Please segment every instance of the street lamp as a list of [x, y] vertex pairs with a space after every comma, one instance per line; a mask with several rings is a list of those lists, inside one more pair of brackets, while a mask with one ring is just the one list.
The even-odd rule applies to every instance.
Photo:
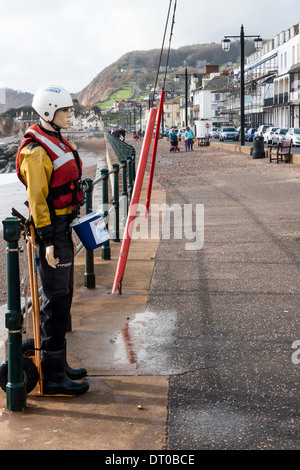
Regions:
[[[185, 128], [188, 124], [188, 76], [192, 76], [198, 77], [198, 74], [194, 73], [188, 73], [187, 68], [185, 68], [185, 74], [184, 72], [185, 80]], [[176, 74], [176, 78], [180, 78], [183, 74]]]
[[259, 35], [251, 35], [249, 36], [244, 34], [244, 28], [241, 24], [240, 35], [238, 36], [224, 36], [222, 43], [222, 49], [226, 52], [230, 51], [230, 46], [231, 42], [229, 38], [239, 39], [240, 43], [241, 68], [240, 81], [240, 104], [241, 126], [241, 146], [244, 146], [244, 141], [245, 143], [244, 136], [245, 119], [244, 104], [244, 67], [245, 45], [245, 38], [254, 38], [254, 45], [256, 50], [260, 50], [262, 47], [263, 41]]
[[222, 42], [222, 49], [226, 52], [228, 52], [230, 50], [230, 46], [231, 42], [230, 39], [226, 38], [224, 38]]

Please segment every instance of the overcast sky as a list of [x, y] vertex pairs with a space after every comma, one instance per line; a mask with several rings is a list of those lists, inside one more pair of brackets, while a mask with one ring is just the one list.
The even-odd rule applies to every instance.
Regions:
[[[117, 60], [125, 53], [135, 50], [147, 50], [161, 47], [170, 0], [52, 0], [48, 2], [40, 0], [0, 0], [0, 87], [6, 87], [34, 93], [38, 87], [47, 83], [59, 84], [73, 93], [80, 91], [104, 68]], [[175, 48], [187, 45], [215, 42], [221, 42], [224, 35], [239, 35], [240, 25], [244, 24], [245, 34], [251, 35], [260, 34], [264, 39], [269, 38], [300, 21], [300, 11], [299, 0], [229, 0], [215, 0], [211, 1], [195, 0], [177, 0], [177, 6], [171, 46]], [[169, 35], [175, 0], [173, 0], [165, 46], [169, 45]]]

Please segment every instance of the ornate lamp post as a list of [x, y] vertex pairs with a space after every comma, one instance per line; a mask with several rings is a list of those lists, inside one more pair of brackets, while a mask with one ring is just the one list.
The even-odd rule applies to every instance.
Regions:
[[230, 51], [230, 46], [231, 42], [229, 38], [239, 39], [240, 43], [241, 68], [240, 79], [240, 105], [241, 127], [241, 146], [244, 146], [244, 131], [245, 123], [244, 100], [244, 70], [245, 48], [245, 38], [255, 38], [254, 41], [255, 49], [259, 51], [262, 47], [263, 41], [260, 35], [251, 35], [249, 36], [244, 34], [244, 28], [241, 24], [240, 35], [238, 36], [224, 36], [222, 43], [222, 49], [226, 52]]

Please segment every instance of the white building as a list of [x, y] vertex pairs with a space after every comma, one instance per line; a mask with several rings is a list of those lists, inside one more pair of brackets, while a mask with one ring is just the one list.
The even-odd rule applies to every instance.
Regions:
[[99, 129], [101, 121], [101, 117], [95, 114], [96, 113], [92, 110], [84, 114], [77, 117], [76, 118], [73, 110], [70, 123], [70, 127], [73, 127], [74, 129], [81, 130], [94, 130]]
[[[261, 124], [268, 124], [280, 127], [300, 127], [300, 32], [300, 22], [279, 33], [272, 39], [263, 45], [262, 49], [247, 57], [244, 65], [245, 77], [245, 127], [257, 127]], [[227, 75], [214, 72], [207, 74], [196, 88], [191, 88], [190, 93], [193, 100], [193, 119], [212, 119], [214, 125], [231, 124], [238, 126], [240, 122], [240, 66], [232, 71], [228, 70]]]
[[169, 128], [173, 126], [179, 126], [181, 125], [180, 118], [180, 103], [181, 99], [182, 98], [178, 97], [173, 99], [165, 101], [163, 106], [164, 112], [164, 128]]
[[[214, 126], [224, 121], [228, 120], [223, 114], [224, 102], [229, 80], [228, 73], [221, 74], [220, 72], [213, 72], [204, 76], [198, 83], [197, 88], [192, 90], [193, 100], [193, 120], [211, 120]], [[228, 114], [228, 108], [224, 113]]]
[[256, 52], [246, 59], [245, 70], [245, 121], [250, 126], [255, 126], [263, 123], [272, 124], [279, 127], [300, 126], [299, 113], [300, 84], [299, 80], [300, 64], [300, 45], [299, 22], [286, 30], [281, 32], [263, 46], [262, 50]]

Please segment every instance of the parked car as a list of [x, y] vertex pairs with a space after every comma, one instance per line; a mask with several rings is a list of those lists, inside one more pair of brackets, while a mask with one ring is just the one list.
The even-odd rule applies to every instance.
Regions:
[[289, 128], [286, 134], [286, 140], [291, 140], [292, 142], [292, 146], [295, 146], [299, 145], [300, 147], [300, 128]]
[[218, 136], [218, 129], [217, 127], [213, 127], [209, 135], [209, 136], [213, 138], [217, 138]]
[[282, 142], [282, 140], [286, 138], [286, 134], [288, 130], [289, 129], [283, 128], [278, 128], [272, 136], [272, 142], [270, 142], [274, 145], [276, 145]]
[[222, 127], [219, 133], [219, 139], [220, 141], [229, 140], [238, 141], [239, 139], [239, 134], [236, 128], [234, 127]]
[[260, 125], [257, 129], [256, 133], [255, 131], [255, 136], [263, 136], [263, 135], [265, 132], [267, 128], [273, 126], [270, 124], [263, 124], [265, 125]]
[[254, 133], [258, 130], [255, 128], [250, 128], [246, 131], [245, 136], [245, 140], [251, 142], [249, 141], [253, 141]]
[[181, 128], [179, 131], [178, 137], [180, 138], [178, 139], [184, 140], [184, 135], [186, 130], [185, 128]]
[[272, 135], [280, 128], [276, 127], [268, 127], [264, 133], [263, 132], [264, 142], [267, 143], [271, 143], [272, 139]]

